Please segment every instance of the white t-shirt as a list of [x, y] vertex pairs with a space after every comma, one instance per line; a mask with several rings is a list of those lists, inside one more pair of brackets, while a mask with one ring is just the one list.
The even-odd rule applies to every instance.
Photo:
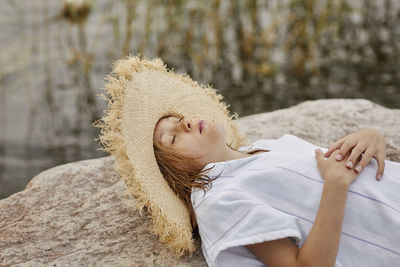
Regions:
[[[252, 151], [262, 149], [270, 151], [235, 160], [207, 164], [204, 169], [215, 166], [209, 173], [210, 178], [221, 174], [206, 193], [201, 189], [193, 188], [191, 198], [195, 212], [202, 243], [202, 251], [208, 266], [251, 267], [264, 265], [245, 245], [289, 237], [301, 248], [313, 224], [319, 205], [323, 187], [323, 180], [317, 168], [314, 149], [318, 147], [293, 135], [285, 135], [278, 139], [261, 139], [248, 146], [240, 148], [239, 151]], [[376, 180], [377, 161], [373, 158], [357, 179], [349, 187], [338, 254], [335, 266], [400, 266], [400, 163], [385, 160], [385, 171], [381, 181]], [[324, 152], [328, 149], [319, 147]]]

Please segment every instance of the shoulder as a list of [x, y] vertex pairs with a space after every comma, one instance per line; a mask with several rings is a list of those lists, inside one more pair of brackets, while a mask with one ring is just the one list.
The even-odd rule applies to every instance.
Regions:
[[284, 134], [279, 137], [275, 138], [265, 138], [259, 139], [251, 143], [253, 144], [250, 145], [261, 144], [267, 144], [272, 142], [272, 143], [281, 141], [286, 140], [303, 140], [303, 139], [295, 135], [291, 134]]
[[250, 145], [239, 148], [240, 151], [246, 152], [251, 151], [257, 149], [271, 149], [277, 147], [279, 147], [286, 143], [303, 141], [302, 139], [294, 135], [288, 134], [284, 134], [286, 135], [283, 135], [278, 138], [273, 138], [269, 139], [263, 138], [264, 139], [259, 139], [251, 143]]
[[294, 145], [299, 148], [316, 147], [316, 145], [312, 143], [311, 143], [304, 139], [298, 136], [291, 134], [286, 134], [276, 139], [261, 139], [253, 143], [255, 145], [262, 145], [278, 147], [280, 148], [285, 147], [293, 148], [293, 144]]
[[218, 189], [208, 192], [204, 195], [203, 190], [198, 191], [198, 190], [192, 192], [192, 203], [193, 207], [197, 213], [205, 214], [205, 216], [210, 216], [221, 217], [229, 216], [236, 212], [239, 208], [242, 209], [253, 207], [254, 205], [265, 204], [260, 200], [256, 198], [247, 192], [240, 189], [232, 188], [224, 188], [221, 190]]

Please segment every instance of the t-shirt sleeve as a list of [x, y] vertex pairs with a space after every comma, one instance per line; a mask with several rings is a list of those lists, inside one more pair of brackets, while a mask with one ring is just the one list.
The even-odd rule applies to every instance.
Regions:
[[195, 207], [199, 230], [206, 252], [211, 260], [215, 262], [220, 253], [229, 248], [279, 239], [287, 237], [293, 238], [298, 245], [301, 240], [298, 218], [273, 207], [262, 201], [237, 189], [233, 189], [215, 193], [198, 203]]

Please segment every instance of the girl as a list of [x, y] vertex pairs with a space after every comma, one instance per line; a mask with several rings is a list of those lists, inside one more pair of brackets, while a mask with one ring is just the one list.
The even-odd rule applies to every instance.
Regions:
[[293, 135], [285, 135], [278, 139], [263, 139], [237, 150], [226, 144], [224, 127], [216, 121], [208, 121], [197, 118], [187, 118], [172, 114], [161, 118], [156, 125], [153, 137], [155, 156], [161, 172], [171, 188], [186, 203], [191, 215], [192, 226], [198, 228], [201, 237], [203, 254], [209, 266], [314, 266], [399, 266], [400, 260], [400, 191], [400, 163], [385, 160], [385, 138], [373, 128], [353, 133], [339, 140], [328, 149], [320, 148]]
[[[400, 163], [385, 160], [385, 139], [375, 130], [367, 129], [348, 135], [335, 143], [328, 149], [320, 148], [293, 135], [285, 135], [278, 139], [262, 139], [244, 147], [246, 137], [241, 134], [235, 122], [236, 114], [231, 115], [221, 95], [209, 85], [200, 85], [188, 76], [174, 73], [158, 58], [151, 60], [133, 55], [114, 62], [111, 74], [106, 77], [105, 89], [108, 95], [108, 107], [103, 118], [94, 125], [101, 128], [99, 139], [107, 151], [115, 156], [115, 168], [124, 180], [129, 193], [134, 197], [134, 207], [140, 212], [146, 206], [153, 221], [153, 232], [179, 256], [194, 252], [193, 229], [196, 225], [201, 238], [203, 255], [210, 266], [342, 266], [400, 266], [400, 181]], [[394, 123], [398, 122], [397, 117], [390, 120]]]

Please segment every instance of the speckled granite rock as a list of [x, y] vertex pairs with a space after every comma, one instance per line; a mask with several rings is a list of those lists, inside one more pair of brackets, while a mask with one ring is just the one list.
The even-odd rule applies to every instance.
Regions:
[[387, 159], [400, 162], [400, 109], [389, 109], [364, 99], [332, 99], [324, 100], [306, 101], [290, 108], [278, 110], [272, 112], [252, 115], [241, 118], [237, 121], [241, 130], [248, 136], [250, 141], [254, 141], [260, 139], [278, 138], [285, 134], [293, 134], [319, 146], [328, 147], [331, 143], [352, 132], [366, 128], [373, 128], [378, 130], [385, 136], [387, 144], [386, 150], [387, 154]]
[[[0, 201], [0, 266], [38, 266], [42, 264], [49, 266], [207, 266], [199, 248], [191, 259], [177, 261], [165, 246], [157, 241], [157, 237], [151, 233], [150, 221], [147, 216], [142, 217], [132, 208], [127, 208], [124, 202], [126, 198], [123, 193], [125, 185], [113, 168], [114, 158], [110, 156], [102, 158], [81, 161], [59, 166], [45, 171], [33, 178], [28, 184], [25, 190]], [[200, 239], [197, 239], [196, 246], [200, 247]]]
[[[200, 239], [196, 236], [197, 251], [192, 258], [176, 260], [165, 245], [161, 244], [151, 232], [150, 220], [146, 215], [142, 217], [131, 208], [127, 208], [125, 201], [131, 197], [122, 195], [125, 185], [113, 168], [113, 156], [82, 161], [59, 166], [45, 171], [34, 177], [28, 184], [25, 190], [0, 201], [0, 266], [122, 266], [207, 266], [201, 252]], [[305, 102], [293, 107], [268, 113], [253, 115], [239, 119], [239, 125], [252, 141], [262, 138], [277, 138], [287, 133], [293, 134], [321, 146], [327, 146], [333, 141], [353, 131], [367, 127], [375, 127], [385, 135], [387, 142], [387, 158], [400, 162], [400, 109], [386, 109], [367, 100], [319, 100]]]

